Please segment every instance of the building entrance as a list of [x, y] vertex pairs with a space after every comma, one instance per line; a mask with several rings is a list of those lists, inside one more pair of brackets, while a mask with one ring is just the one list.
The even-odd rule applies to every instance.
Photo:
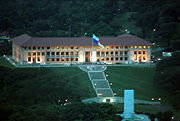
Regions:
[[85, 62], [90, 62], [90, 52], [88, 51], [89, 52], [85, 52]]

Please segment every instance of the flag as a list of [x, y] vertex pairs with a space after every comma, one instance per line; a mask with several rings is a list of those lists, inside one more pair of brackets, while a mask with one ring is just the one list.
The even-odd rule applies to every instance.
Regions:
[[101, 47], [104, 47], [102, 43], [99, 39], [100, 38], [96, 37], [93, 33], [93, 42], [97, 44]]

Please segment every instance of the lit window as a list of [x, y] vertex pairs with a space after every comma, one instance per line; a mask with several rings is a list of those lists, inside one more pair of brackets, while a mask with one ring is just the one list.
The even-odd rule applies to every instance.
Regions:
[[142, 48], [142, 46], [139, 46], [139, 48]]
[[64, 49], [64, 47], [61, 47], [61, 49]]
[[59, 49], [61, 47], [57, 46], [56, 49]]
[[150, 46], [147, 47], [150, 48]]
[[146, 46], [143, 46], [143, 48], [146, 48]]
[[75, 52], [75, 54], [77, 57], [79, 53], [77, 52]]
[[133, 47], [136, 48], [137, 48], [137, 46]]
[[111, 47], [107, 46], [106, 45], [106, 49], [109, 49]]
[[130, 47], [133, 48], [133, 46]]
[[51, 49], [55, 49], [54, 45], [52, 48], [51, 46]]

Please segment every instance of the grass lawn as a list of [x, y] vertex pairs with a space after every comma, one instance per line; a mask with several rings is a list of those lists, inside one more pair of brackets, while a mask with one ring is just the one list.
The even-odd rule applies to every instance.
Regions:
[[0, 66], [12, 68], [13, 68], [15, 67], [4, 58], [3, 57], [1, 58], [0, 56]]
[[117, 95], [123, 97], [124, 95], [124, 90], [127, 89], [134, 89], [135, 93], [135, 98], [144, 100], [151, 101], [152, 98], [154, 98], [154, 101], [158, 101], [159, 96], [161, 99], [161, 103], [166, 104], [169, 102], [166, 94], [163, 93], [163, 91], [153, 86], [153, 80], [155, 72], [155, 69], [153, 68], [146, 68], [128, 67], [108, 67], [106, 71], [104, 72], [108, 75], [107, 80], [108, 78], [109, 82], [112, 82], [112, 88], [114, 93], [117, 93]]
[[91, 83], [88, 77], [88, 76], [87, 72], [84, 72], [77, 67], [61, 67], [59, 68], [50, 68], [52, 71], [58, 74], [59, 74], [63, 75], [69, 79], [71, 79], [79, 81], [81, 88], [84, 88], [85, 90], [89, 90], [89, 94], [86, 94], [88, 95], [82, 98], [87, 98], [96, 97], [96, 95]]

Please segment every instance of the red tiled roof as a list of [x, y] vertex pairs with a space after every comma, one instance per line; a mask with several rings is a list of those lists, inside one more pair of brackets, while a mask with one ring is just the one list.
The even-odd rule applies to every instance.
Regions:
[[[32, 37], [26, 34], [24, 34], [17, 37], [11, 39], [11, 41], [12, 41], [21, 46], [62, 46], [60, 45], [67, 46], [91, 46], [92, 44], [92, 38], [84, 37]], [[105, 46], [114, 45], [125, 45], [129, 46], [132, 45], [152, 45], [151, 43], [133, 35], [129, 34], [123, 34], [123, 35], [116, 37], [100, 37], [100, 39]]]

